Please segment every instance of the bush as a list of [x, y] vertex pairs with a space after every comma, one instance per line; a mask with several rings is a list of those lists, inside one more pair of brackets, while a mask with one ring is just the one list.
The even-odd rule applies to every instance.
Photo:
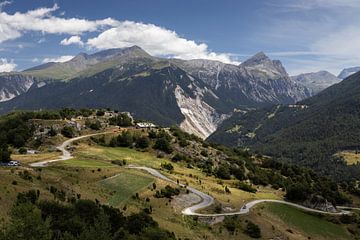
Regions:
[[218, 178], [222, 179], [226, 179], [227, 180], [231, 178], [230, 169], [229, 171], [229, 166], [226, 164], [221, 164], [216, 170], [215, 174]]
[[93, 130], [100, 130], [102, 126], [101, 125], [100, 121], [96, 120], [95, 122], [87, 121], [86, 120], [86, 124], [85, 122], [86, 126]]
[[51, 127], [48, 133], [49, 136], [52, 137], [53, 137], [57, 135], [57, 131], [52, 127]]
[[112, 147], [120, 146], [121, 147], [128, 147], [132, 146], [134, 139], [132, 134], [128, 131], [123, 131], [121, 134], [116, 137], [112, 138], [109, 145]]
[[117, 116], [113, 117], [109, 119], [109, 123], [112, 125], [116, 125], [122, 127], [128, 127], [133, 125], [133, 121], [132, 120], [128, 115], [129, 114], [123, 113], [121, 113]]
[[150, 143], [150, 142], [149, 138], [145, 136], [140, 136], [142, 137], [137, 138], [135, 142], [135, 146], [138, 148], [144, 149], [148, 147], [149, 147]]
[[32, 181], [33, 180], [32, 176], [29, 171], [25, 170], [24, 171], [19, 173], [19, 176], [23, 179], [28, 181]]
[[180, 190], [177, 188], [172, 188], [171, 186], [167, 185], [167, 186], [159, 191], [156, 191], [155, 196], [157, 198], [167, 198], [171, 199], [173, 195], [174, 196], [178, 195], [180, 194]]
[[155, 149], [162, 151], [169, 154], [172, 153], [173, 150], [170, 144], [170, 142], [167, 137], [162, 137], [158, 139], [157, 139], [155, 143], [154, 148]]
[[240, 189], [248, 192], [255, 193], [257, 192], [257, 189], [246, 183], [242, 182], [238, 182], [236, 185], [236, 187]]
[[21, 147], [21, 149], [20, 147], [18, 152], [21, 154], [26, 154], [27, 153], [27, 149], [25, 147]]
[[258, 225], [257, 225], [250, 221], [248, 221], [245, 232], [247, 235], [253, 238], [261, 238], [261, 230]]
[[105, 111], [103, 110], [99, 110], [96, 112], [96, 116], [104, 116], [105, 115]]
[[125, 166], [126, 164], [126, 160], [112, 160], [111, 163], [117, 165], [121, 166]]
[[0, 162], [9, 162], [11, 159], [11, 153], [7, 145], [4, 145], [0, 147]]
[[165, 169], [170, 171], [174, 169], [173, 165], [170, 163], [165, 163], [161, 164], [161, 167]]
[[75, 132], [74, 128], [69, 126], [65, 126], [61, 131], [61, 134], [65, 137], [69, 138], [73, 138], [75, 136]]
[[172, 158], [173, 163], [174, 162], [177, 162], [182, 161], [187, 159], [188, 158], [184, 155], [180, 153], [176, 153]]

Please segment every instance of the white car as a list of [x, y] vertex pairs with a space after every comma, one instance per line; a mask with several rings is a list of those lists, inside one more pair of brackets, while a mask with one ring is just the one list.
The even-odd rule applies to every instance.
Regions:
[[20, 166], [20, 162], [16, 161], [11, 161], [6, 165], [9, 166]]

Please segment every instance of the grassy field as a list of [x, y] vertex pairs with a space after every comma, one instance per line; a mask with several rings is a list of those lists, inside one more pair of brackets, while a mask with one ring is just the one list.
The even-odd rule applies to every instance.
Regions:
[[297, 231], [302, 232], [314, 237], [324, 239], [352, 239], [344, 228], [340, 226], [330, 222], [323, 218], [313, 215], [304, 212], [293, 207], [282, 204], [274, 203], [265, 203], [267, 204], [262, 204], [263, 210], [267, 211], [274, 218], [280, 221], [293, 231]]
[[[128, 164], [135, 164], [141, 166], [145, 166], [152, 167], [156, 169], [161, 169], [161, 164], [165, 162], [171, 162], [175, 169], [170, 173], [162, 170], [163, 174], [174, 180], [178, 180], [182, 183], [186, 183], [193, 187], [208, 193], [215, 197], [220, 202], [225, 206], [238, 209], [246, 202], [255, 199], [281, 199], [284, 193], [280, 190], [275, 190], [268, 187], [258, 187], [258, 191], [256, 194], [247, 192], [231, 187], [235, 182], [235, 180], [228, 180], [220, 181], [212, 176], [207, 176], [199, 169], [194, 168], [192, 169], [187, 168], [184, 163], [174, 163], [166, 158], [157, 158], [155, 152], [143, 152], [128, 148], [115, 148], [83, 145], [79, 145], [75, 154], [76, 159], [90, 159], [109, 163], [112, 160], [126, 160]], [[225, 186], [229, 187], [231, 191], [231, 194], [225, 194]]]
[[40, 161], [50, 160], [59, 158], [61, 156], [61, 152], [54, 151], [56, 152], [48, 152], [37, 154], [28, 154], [24, 155], [18, 154], [12, 154], [11, 157], [14, 160], [20, 161], [23, 165], [26, 164], [27, 164]]
[[77, 158], [76, 158], [65, 161], [58, 162], [61, 164], [72, 167], [76, 167], [91, 168], [95, 168], [110, 167], [114, 167], [114, 165], [109, 162], [93, 159]]
[[351, 165], [356, 164], [360, 162], [360, 154], [355, 153], [357, 152], [351, 151], [342, 151], [342, 152], [335, 154], [338, 156], [342, 157], [346, 161], [347, 165]]
[[108, 202], [110, 205], [115, 207], [122, 203], [134, 195], [134, 193], [138, 192], [150, 185], [154, 180], [154, 179], [148, 176], [138, 172], [132, 172], [131, 173], [129, 169], [128, 172], [124, 172], [120, 173], [114, 177], [104, 180], [100, 182], [101, 186], [102, 186], [112, 194]]

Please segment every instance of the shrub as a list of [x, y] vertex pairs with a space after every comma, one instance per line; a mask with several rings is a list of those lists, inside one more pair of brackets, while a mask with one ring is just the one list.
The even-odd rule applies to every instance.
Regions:
[[246, 183], [242, 182], [238, 182], [236, 185], [236, 187], [240, 189], [248, 192], [255, 193], [257, 192], [257, 189]]
[[261, 238], [261, 230], [258, 225], [257, 225], [250, 221], [248, 221], [245, 232], [247, 235], [253, 238]]
[[174, 188], [168, 185], [167, 186], [159, 191], [156, 191], [155, 196], [157, 198], [167, 198], [171, 199], [173, 195], [174, 196], [178, 195], [180, 194], [180, 190], [178, 188]]
[[73, 138], [75, 136], [75, 132], [74, 128], [69, 126], [65, 126], [61, 131], [61, 134], [66, 137], [69, 138]]
[[157, 139], [154, 146], [154, 149], [156, 149], [164, 152], [170, 154], [173, 150], [170, 144], [170, 142], [166, 137], [162, 137], [158, 139]]
[[26, 154], [27, 153], [27, 149], [25, 147], [21, 147], [20, 149], [19, 147], [19, 153], [22, 154]]
[[165, 163], [161, 164], [161, 167], [165, 169], [170, 171], [174, 169], [173, 165], [170, 163]]
[[103, 110], [99, 110], [96, 112], [96, 116], [104, 116], [105, 115], [105, 111]]
[[221, 164], [216, 170], [215, 174], [218, 178], [222, 179], [226, 179], [227, 180], [231, 178], [230, 169], [229, 171], [229, 166], [225, 164]]
[[133, 123], [132, 119], [128, 116], [129, 115], [125, 113], [121, 113], [117, 116], [113, 117], [109, 119], [109, 123], [112, 125], [115, 125], [123, 127], [128, 127], [133, 125]]
[[173, 163], [174, 162], [177, 162], [182, 161], [187, 159], [188, 158], [184, 155], [180, 153], [176, 153], [172, 158]]
[[140, 136], [142, 137], [137, 138], [135, 142], [135, 146], [138, 148], [144, 149], [148, 147], [150, 145], [150, 141], [148, 137], [144, 136]]

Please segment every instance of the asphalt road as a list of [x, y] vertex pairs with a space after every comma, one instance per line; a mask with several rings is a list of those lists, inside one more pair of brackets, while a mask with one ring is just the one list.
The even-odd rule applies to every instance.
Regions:
[[101, 133], [98, 133], [85, 135], [69, 139], [65, 141], [59, 146], [56, 148], [62, 152], [62, 155], [58, 159], [42, 161], [43, 162], [38, 162], [30, 164], [31, 167], [44, 167], [53, 162], [62, 161], [68, 160], [73, 158], [73, 157], [69, 151], [67, 149], [68, 146], [75, 141], [85, 138], [93, 136], [102, 135], [107, 134], [112, 132], [105, 132]]
[[[241, 215], [248, 214], [251, 208], [258, 204], [262, 203], [267, 202], [279, 203], [289, 205], [302, 210], [309, 212], [319, 213], [323, 214], [334, 215], [339, 215], [350, 214], [350, 211], [342, 210], [338, 212], [328, 212], [310, 208], [297, 204], [281, 200], [266, 199], [254, 200], [244, 204], [242, 208], [238, 211], [234, 212], [214, 214], [205, 214], [197, 213], [197, 211], [205, 208], [210, 206], [214, 203], [214, 199], [209, 195], [194, 188], [185, 185], [180, 183], [181, 184], [177, 184], [182, 187], [186, 187], [189, 191], [201, 197], [202, 201], [190, 207], [183, 209], [182, 212], [185, 215], [195, 216], [212, 217], [226, 216]], [[178, 183], [174, 181], [165, 176], [158, 171], [154, 169], [148, 167], [129, 165], [128, 168], [144, 170], [156, 177], [171, 183], [176, 184]], [[350, 209], [347, 207], [339, 206], [338, 209]]]
[[[337, 206], [338, 209], [342, 209], [341, 211], [332, 213], [310, 208], [297, 204], [280, 200], [266, 199], [254, 200], [244, 204], [242, 208], [238, 211], [234, 212], [214, 214], [205, 214], [197, 213], [197, 211], [205, 208], [211, 206], [214, 202], [214, 198], [207, 194], [196, 189], [177, 182], [165, 176], [158, 171], [152, 168], [141, 166], [130, 165], [126, 167], [129, 168], [143, 170], [158, 178], [168, 182], [174, 184], [178, 185], [187, 189], [191, 192], [199, 196], [202, 200], [202, 201], [190, 207], [186, 208], [182, 210], [182, 214], [186, 215], [195, 216], [213, 217], [239, 215], [248, 214], [251, 208], [260, 203], [268, 202], [272, 202], [284, 204], [292, 206], [305, 211], [317, 213], [333, 215], [338, 215], [349, 214], [352, 212], [343, 209], [359, 209], [343, 206]], [[93, 136], [107, 134], [112, 132], [105, 132], [99, 133], [85, 135], [69, 139], [56, 148], [62, 152], [62, 156], [57, 159], [38, 162], [30, 164], [31, 167], [46, 167], [49, 163], [68, 160], [74, 158], [71, 154], [67, 149], [68, 146], [75, 141], [85, 138]]]

